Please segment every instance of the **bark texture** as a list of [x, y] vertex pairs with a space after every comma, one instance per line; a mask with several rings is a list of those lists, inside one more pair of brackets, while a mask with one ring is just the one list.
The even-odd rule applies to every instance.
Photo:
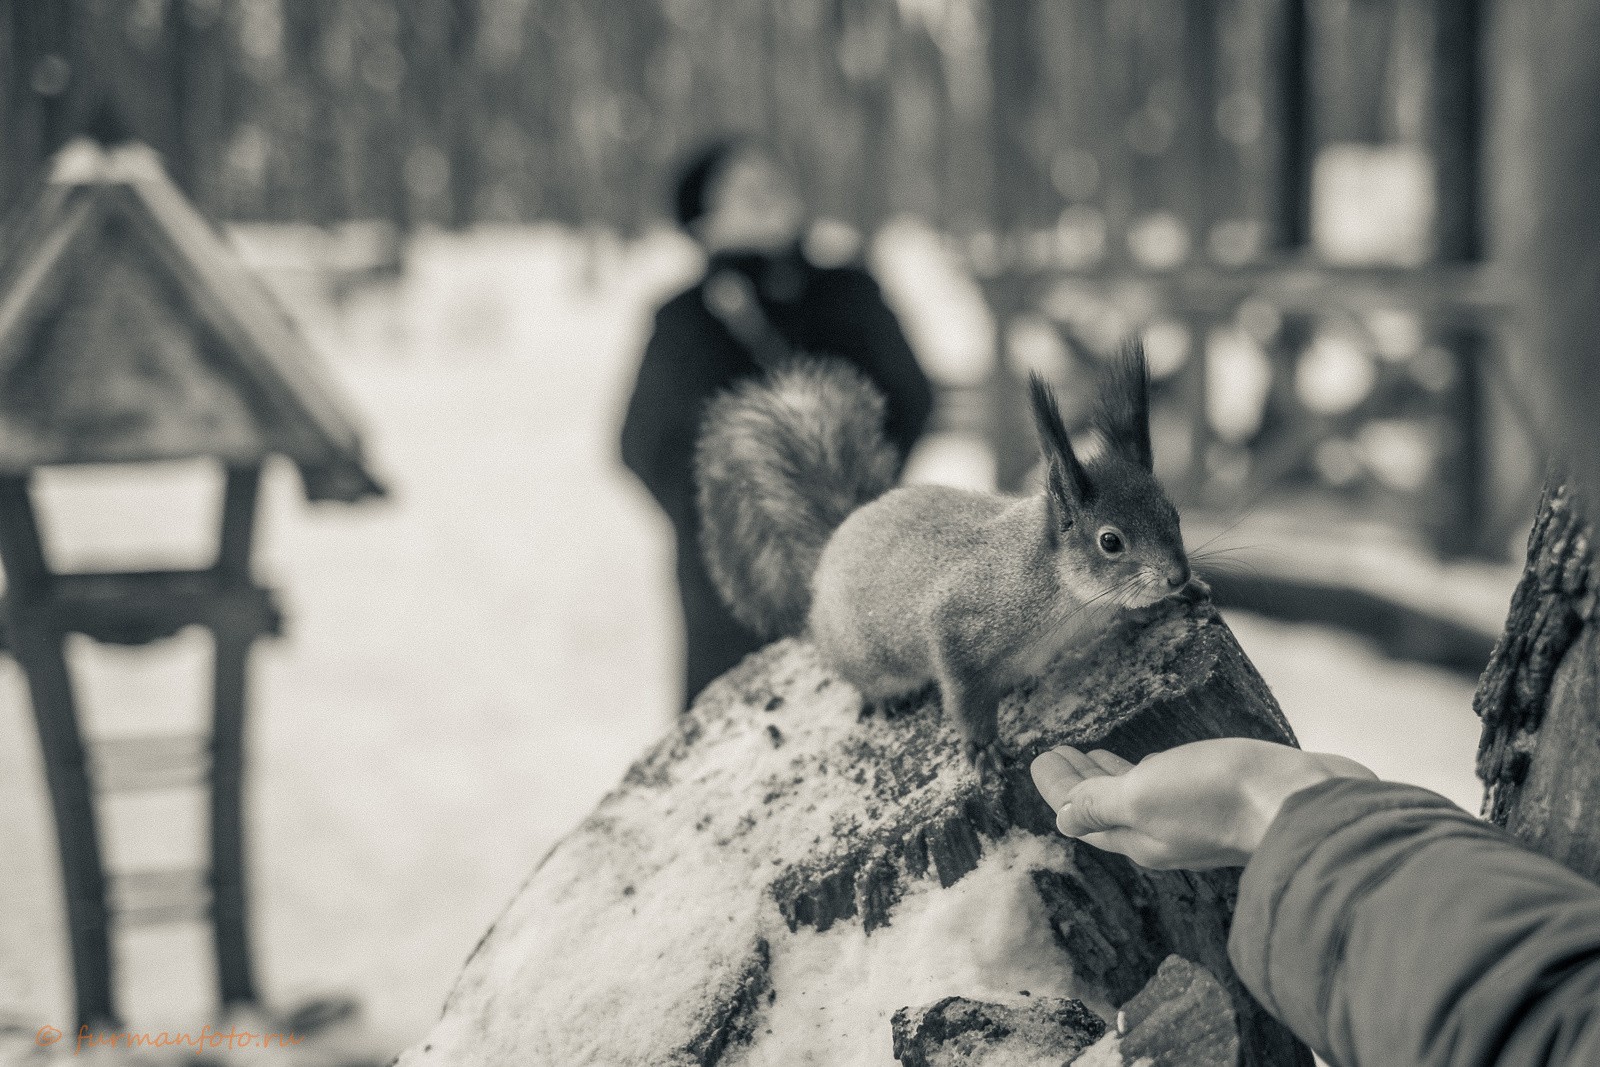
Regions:
[[1272, 696], [1210, 604], [1166, 606], [1114, 626], [1095, 647], [1067, 656], [1002, 705], [1001, 736], [1021, 757], [1003, 779], [984, 788], [966, 764], [934, 694], [896, 709], [868, 708], [799, 641], [774, 644], [719, 680], [583, 823], [545, 858], [467, 963], [433, 1035], [401, 1058], [404, 1067], [441, 1063], [638, 1064], [893, 1063], [892, 1018], [900, 1009], [958, 998], [999, 1011], [1020, 1011], [1049, 998], [1078, 1000], [1109, 1018], [1176, 953], [1213, 973], [1226, 1006], [1215, 1026], [1236, 1036], [1242, 1063], [1258, 1067], [1311, 1063], [1308, 1053], [1246, 996], [1226, 958], [1226, 936], [1237, 889], [1235, 872], [1151, 872], [1059, 836], [1027, 773], [1032, 755], [1059, 743], [1106, 748], [1130, 759], [1204, 737], [1239, 735], [1293, 743]]
[[1118, 1034], [1103, 1042], [1120, 1053], [1122, 1063], [1144, 1067], [1231, 1067], [1240, 1061], [1240, 1042], [1237, 1028], [1232, 1025], [1233, 1007], [1223, 986], [1206, 970], [1176, 956], [1168, 958], [1148, 985], [1118, 1013]]
[[1600, 880], [1600, 829], [1594, 816], [1600, 811], [1600, 779], [1593, 773], [1600, 740], [1600, 629], [1596, 625], [1596, 587], [1590, 531], [1564, 485], [1548, 488], [1530, 536], [1525, 572], [1514, 594], [1505, 627], [1475, 696], [1475, 708], [1484, 722], [1477, 769], [1486, 786], [1484, 814], [1538, 850], [1590, 878]]

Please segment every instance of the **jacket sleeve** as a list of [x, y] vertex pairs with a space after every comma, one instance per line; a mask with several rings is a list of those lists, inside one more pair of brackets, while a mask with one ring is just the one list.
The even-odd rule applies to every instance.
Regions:
[[859, 271], [858, 291], [851, 303], [856, 312], [851, 331], [867, 348], [863, 361], [864, 368], [884, 392], [887, 399], [886, 434], [899, 448], [902, 458], [907, 456], [926, 428], [934, 403], [934, 391], [908, 342], [897, 317], [887, 303], [877, 282], [864, 271]]
[[1390, 783], [1340, 778], [1302, 791], [1287, 801], [1243, 875], [1229, 946], [1231, 958], [1247, 987], [1265, 1007], [1335, 1067], [1465, 1067], [1600, 1064], [1600, 888], [1424, 789]]

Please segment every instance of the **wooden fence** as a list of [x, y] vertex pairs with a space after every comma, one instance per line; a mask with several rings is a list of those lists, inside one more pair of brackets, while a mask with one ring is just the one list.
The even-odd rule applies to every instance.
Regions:
[[[1159, 341], [1157, 390], [1176, 422], [1169, 474], [1190, 506], [1231, 512], [1273, 496], [1327, 502], [1326, 515], [1379, 517], [1415, 528], [1443, 555], [1502, 554], [1530, 508], [1537, 472], [1505, 373], [1509, 351], [1504, 281], [1483, 258], [1485, 12], [1477, 0], [1287, 0], [1279, 3], [1099, 4], [995, 0], [991, 44], [995, 82], [1017, 106], [994, 112], [995, 161], [1008, 191], [971, 259], [1002, 324], [1033, 323], [1034, 331], [1008, 331], [982, 419], [1000, 437], [1001, 481], [1014, 484], [1031, 456], [1026, 425], [1006, 414], [1019, 410], [1023, 369], [1084, 373], [1117, 338], [1144, 328]], [[1217, 391], [1255, 392], [1254, 411], [1230, 418], [1213, 403]], [[1038, 342], [1041, 330], [1057, 334], [1056, 346]]]

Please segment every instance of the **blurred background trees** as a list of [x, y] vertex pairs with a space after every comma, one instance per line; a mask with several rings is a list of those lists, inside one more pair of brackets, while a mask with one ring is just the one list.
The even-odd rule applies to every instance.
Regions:
[[13, 0], [0, 7], [0, 47], [7, 58], [0, 102], [8, 148], [0, 175], [0, 198], [10, 200], [44, 157], [77, 131], [138, 137], [157, 147], [180, 182], [214, 217], [249, 220], [389, 219], [400, 225], [549, 220], [634, 231], [660, 216], [660, 185], [671, 162], [701, 138], [732, 128], [765, 131], [793, 165], [822, 213], [869, 231], [896, 213], [916, 213], [956, 232], [1060, 225], [1082, 240], [1088, 207], [1103, 212], [1112, 234], [1160, 210], [1211, 226], [1191, 243], [1233, 263], [1305, 234], [1282, 170], [1301, 145], [1430, 145], [1458, 102], [1452, 76], [1476, 5], [1437, 0], [1059, 0], [818, 0], [736, 5], [708, 0], [87, 0]]
[[381, 269], [400, 270], [407, 236], [422, 228], [548, 222], [631, 238], [661, 222], [673, 162], [706, 137], [733, 130], [762, 132], [795, 174], [833, 244], [847, 253], [900, 217], [935, 231], [981, 290], [996, 333], [990, 363], [945, 384], [940, 425], [985, 439], [1000, 486], [1016, 486], [1034, 457], [1017, 386], [1030, 369], [1072, 388], [1118, 340], [1142, 332], [1158, 379], [1157, 455], [1187, 510], [1221, 516], [1284, 500], [1317, 523], [1365, 516], [1411, 532], [1439, 556], [1507, 558], [1524, 534], [1540, 471], [1515, 388], [1515, 338], [1504, 329], [1507, 287], [1493, 262], [1487, 192], [1496, 155], [1486, 123], [1495, 6], [1466, 0], [796, 0], [780, 3], [656, 0], [0, 0], [0, 117], [8, 150], [0, 160], [0, 204], [14, 201], [48, 154], [76, 133], [147, 140], [202, 209], [220, 221], [344, 225]]
[[766, 130], [793, 157], [805, 183], [828, 212], [868, 226], [896, 210], [936, 211], [949, 195], [952, 148], [942, 122], [950, 107], [945, 66], [984, 44], [971, 14], [919, 18], [884, 0], [812, 0], [780, 5], [647, 0], [448, 0], [399, 4], [387, 0], [52, 0], [6, 4], [0, 34], [9, 57], [3, 106], [9, 143], [3, 188], [8, 199], [42, 158], [74, 132], [105, 124], [157, 146], [182, 184], [215, 216], [232, 219], [331, 221], [382, 218], [402, 225], [545, 220], [610, 226], [631, 233], [659, 215], [660, 183], [670, 162], [701, 138], [731, 128]]

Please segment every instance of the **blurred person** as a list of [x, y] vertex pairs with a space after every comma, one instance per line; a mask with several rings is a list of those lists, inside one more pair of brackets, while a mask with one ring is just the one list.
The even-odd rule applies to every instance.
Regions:
[[1466, 1067], [1600, 1064], [1600, 887], [1423, 788], [1384, 782], [1352, 760], [1255, 740], [1225, 738], [1194, 743], [1148, 756], [1135, 766], [1108, 752], [1058, 748], [1041, 754], [1031, 767], [1036, 786], [1055, 810], [1060, 832], [1158, 869], [1245, 866], [1227, 949], [1241, 980], [1260, 1003], [1333, 1067]]
[[684, 698], [687, 706], [706, 685], [764, 643], [730, 615], [718, 596], [702, 560], [692, 466], [702, 407], [717, 392], [801, 353], [845, 360], [859, 368], [882, 389], [887, 399], [886, 432], [904, 460], [926, 425], [933, 399], [931, 387], [874, 279], [860, 266], [822, 267], [809, 262], [802, 249], [805, 210], [789, 179], [758, 140], [736, 137], [719, 139], [697, 152], [682, 169], [672, 189], [672, 213], [678, 225], [704, 248], [708, 260], [702, 278], [658, 309], [620, 434], [622, 458], [666, 513], [676, 535], [676, 569], [686, 642]]

